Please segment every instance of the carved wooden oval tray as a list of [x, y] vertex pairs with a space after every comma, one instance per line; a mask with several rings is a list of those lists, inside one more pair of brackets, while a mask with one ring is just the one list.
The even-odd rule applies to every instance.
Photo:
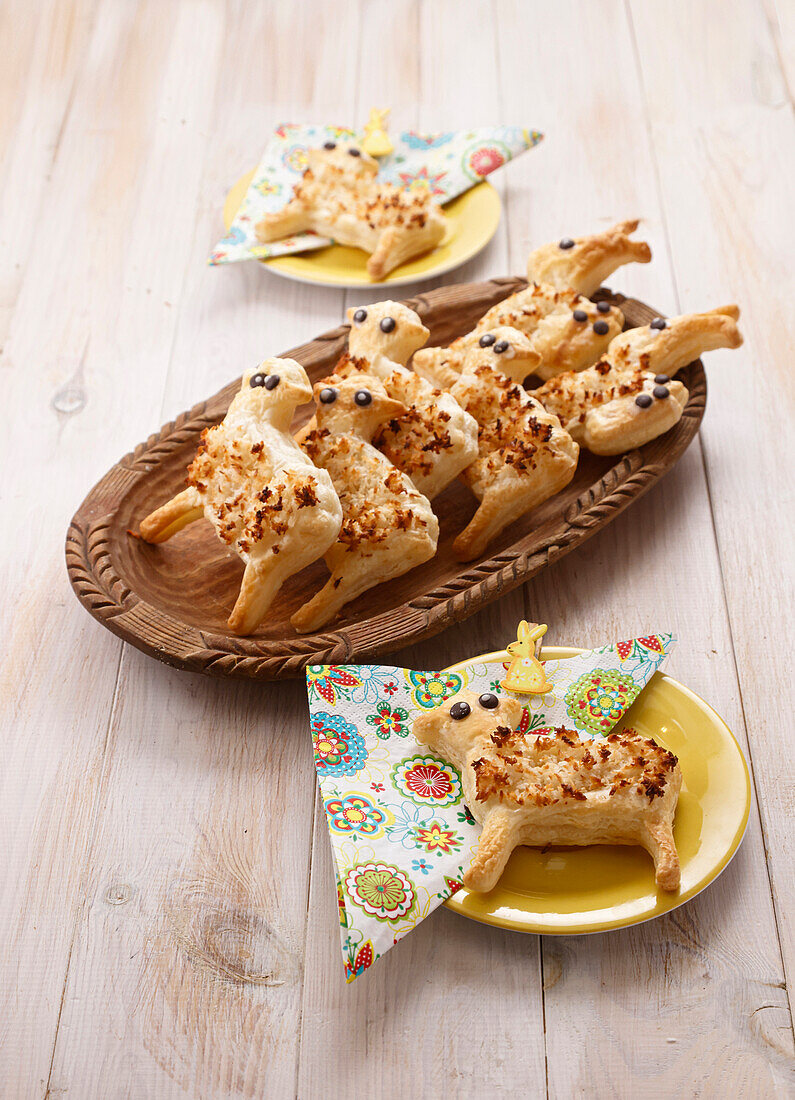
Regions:
[[[476, 501], [460, 482], [451, 486], [433, 503], [440, 522], [438, 553], [425, 565], [368, 592], [347, 606], [339, 619], [323, 632], [300, 636], [290, 627], [290, 615], [321, 586], [326, 572], [322, 560], [288, 582], [257, 635], [242, 639], [230, 633], [225, 622], [236, 598], [242, 571], [241, 561], [218, 540], [208, 522], [198, 521], [164, 544], [150, 545], [130, 535], [144, 516], [183, 487], [186, 470], [204, 429], [222, 419], [239, 384], [237, 380], [167, 425], [119, 461], [89, 493], [72, 520], [65, 545], [69, 578], [82, 605], [108, 629], [143, 651], [175, 667], [209, 674], [267, 679], [297, 676], [308, 663], [344, 663], [382, 656], [399, 647], [437, 633], [506, 593], [586, 540], [652, 486], [679, 459], [696, 434], [706, 406], [706, 378], [700, 360], [679, 373], [691, 393], [682, 418], [672, 430], [647, 445], [618, 458], [600, 458], [582, 450], [576, 475], [567, 488], [502, 533], [482, 560], [462, 564], [452, 556], [452, 541], [473, 515]], [[527, 284], [522, 278], [506, 278], [439, 288], [408, 301], [431, 331], [429, 345], [444, 345], [469, 330], [489, 307]], [[313, 381], [327, 374], [344, 349], [348, 328], [343, 325], [285, 354], [302, 363]], [[646, 305], [603, 289], [594, 296], [620, 304], [628, 328], [648, 323], [657, 313]], [[312, 406], [305, 406], [296, 419], [296, 427], [311, 415]]]

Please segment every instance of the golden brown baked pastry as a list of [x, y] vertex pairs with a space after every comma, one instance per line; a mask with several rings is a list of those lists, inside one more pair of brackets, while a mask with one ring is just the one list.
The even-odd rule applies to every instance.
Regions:
[[706, 351], [722, 347], [737, 348], [743, 341], [737, 326], [738, 307], [731, 305], [704, 313], [689, 314], [664, 320], [659, 318], [644, 326], [623, 333], [612, 342], [605, 357], [594, 366], [578, 373], [570, 372], [552, 379], [533, 392], [546, 409], [558, 416], [564, 427], [578, 443], [597, 454], [616, 455], [643, 445], [673, 427], [681, 417], [689, 396], [686, 386], [671, 378], [677, 371]]
[[479, 365], [488, 365], [511, 379], [521, 384], [528, 375], [536, 373], [542, 360], [529, 338], [516, 328], [500, 325], [483, 332], [476, 330], [458, 339], [449, 347], [423, 348], [415, 353], [411, 365], [415, 372], [435, 386], [444, 389], [450, 389], [462, 374]]
[[663, 371], [672, 375], [707, 351], [723, 348], [735, 349], [742, 345], [743, 340], [736, 323], [740, 315], [739, 306], [731, 304], [704, 312], [686, 314], [665, 319], [656, 317], [649, 325], [629, 329], [612, 341], [607, 356], [611, 362], [620, 368], [637, 366], [656, 373]]
[[624, 321], [622, 311], [606, 301], [595, 303], [570, 288], [531, 283], [527, 288], [512, 295], [489, 310], [477, 325], [476, 332], [493, 329], [496, 325], [509, 325], [525, 334], [540, 359], [533, 371], [542, 381], [568, 370], [581, 370], [593, 364], [606, 350], [611, 340], [621, 332]]
[[[375, 376], [381, 381], [388, 396], [402, 404], [404, 411], [389, 418], [375, 432], [371, 442], [400, 470], [408, 475], [421, 494], [432, 500], [457, 477], [476, 458], [478, 451], [478, 424], [449, 393], [435, 388], [412, 371], [378, 355], [372, 360], [344, 355], [334, 368], [337, 378], [350, 378], [363, 375]], [[314, 420], [297, 437], [300, 443], [316, 425]]]
[[429, 333], [416, 312], [402, 303], [390, 300], [386, 300], [364, 306], [348, 308], [346, 316], [350, 324], [348, 351], [352, 357], [373, 360], [380, 354], [400, 366], [406, 366], [412, 355], [426, 343]]
[[646, 242], [632, 241], [629, 236], [638, 229], [639, 219], [631, 219], [617, 224], [606, 231], [589, 236], [574, 239], [566, 237], [537, 249], [531, 253], [528, 262], [528, 281], [561, 289], [570, 288], [589, 298], [617, 268], [631, 262], [648, 263], [651, 259], [651, 250]]
[[323, 555], [332, 575], [322, 589], [292, 616], [291, 623], [300, 633], [315, 630], [331, 620], [346, 603], [377, 584], [398, 577], [435, 555], [439, 525], [427, 499], [417, 491], [411, 480], [372, 445], [371, 440], [379, 425], [407, 411], [403, 404], [390, 398], [377, 377], [357, 374], [347, 379], [333, 376], [315, 385], [317, 427], [305, 437], [302, 446], [316, 465], [328, 472], [341, 502], [343, 519], [338, 541]]
[[220, 538], [246, 562], [239, 596], [228, 622], [233, 632], [251, 634], [259, 625], [284, 581], [324, 554], [337, 538], [343, 514], [328, 472], [316, 468], [294, 441], [289, 430], [295, 407], [311, 399], [312, 391], [304, 368], [292, 359], [269, 359], [247, 374], [222, 423], [203, 432], [203, 442], [188, 472], [188, 488], [140, 522], [140, 536], [148, 542], [161, 543], [192, 522], [206, 515]]
[[581, 741], [576, 732], [560, 728], [544, 737], [517, 733], [522, 707], [518, 700], [464, 690], [414, 720], [413, 734], [420, 743], [427, 744], [461, 771], [465, 803], [483, 828], [475, 857], [464, 876], [464, 886], [483, 893], [495, 887], [512, 851], [518, 846], [626, 844], [643, 846], [653, 858], [657, 885], [668, 892], [679, 889], [680, 867], [672, 829], [682, 778], [677, 758], [654, 741], [629, 730], [589, 741]]
[[[532, 372], [544, 381], [568, 370], [582, 370], [592, 365], [604, 354], [612, 339], [621, 332], [624, 318], [620, 310], [606, 301], [590, 302], [589, 297], [612, 271], [629, 261], [648, 262], [652, 256], [648, 243], [631, 241], [627, 235], [637, 229], [638, 221], [623, 222], [603, 233], [576, 241], [566, 238], [553, 245], [546, 245], [531, 254], [529, 266], [530, 285], [493, 306], [480, 320], [473, 331], [455, 342], [448, 348], [424, 348], [415, 354], [413, 364], [415, 371], [435, 384], [449, 388], [452, 384], [452, 372], [462, 373], [460, 351], [485, 335], [509, 328], [522, 333], [528, 340], [520, 347], [526, 359], [494, 366], [514, 381], [521, 383]], [[516, 338], [506, 337], [518, 352], [520, 345]], [[531, 363], [533, 352], [538, 359]]]
[[[477, 457], [477, 424], [448, 393], [435, 388], [402, 365], [427, 337], [427, 330], [416, 313], [401, 303], [386, 301], [347, 311], [350, 322], [349, 351], [336, 364], [334, 372], [340, 379], [363, 374], [375, 375], [382, 383], [388, 396], [404, 405], [406, 412], [392, 417], [377, 429], [372, 442], [399, 469], [410, 477], [419, 491], [431, 501]], [[317, 427], [313, 417], [296, 437], [300, 443]]]
[[479, 347], [481, 338], [495, 336], [501, 332], [501, 339], [508, 342], [514, 354], [500, 363], [495, 360], [495, 368], [521, 384], [531, 372], [544, 380], [568, 370], [581, 370], [595, 363], [622, 329], [624, 321], [622, 311], [606, 302], [594, 303], [571, 289], [532, 284], [493, 306], [480, 320], [473, 331], [453, 342], [449, 348], [423, 348], [415, 353], [412, 365], [416, 371], [436, 384], [451, 385], [449, 370], [445, 375], [439, 367], [464, 370], [461, 352]]
[[368, 274], [375, 280], [382, 278], [400, 264], [433, 248], [441, 242], [446, 230], [446, 221], [440, 206], [433, 202], [427, 190], [408, 190], [376, 179], [379, 164], [357, 145], [328, 142], [323, 148], [308, 151], [308, 165], [289, 202], [281, 211], [265, 215], [255, 228], [258, 239], [266, 243], [309, 230], [348, 246], [359, 248], [370, 254], [367, 264]]
[[460, 475], [481, 503], [475, 515], [453, 544], [454, 553], [462, 560], [470, 560], [481, 555], [491, 540], [508, 525], [565, 487], [574, 476], [579, 452], [578, 446], [561, 426], [559, 420], [521, 387], [487, 365], [481, 365], [460, 377], [451, 390], [453, 397], [478, 423], [478, 458]]

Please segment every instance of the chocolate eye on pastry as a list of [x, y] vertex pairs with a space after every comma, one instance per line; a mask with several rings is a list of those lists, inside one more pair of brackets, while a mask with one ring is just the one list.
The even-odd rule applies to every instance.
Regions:
[[380, 329], [385, 333], [392, 333], [395, 329], [397, 324], [393, 317], [384, 317], [380, 323]]
[[332, 141], [326, 141], [323, 146], [324, 149], [330, 151], [334, 150], [336, 147], [336, 143]]
[[372, 402], [372, 395], [369, 390], [362, 389], [357, 391], [354, 396], [354, 400], [357, 406], [362, 407], [369, 406]]
[[652, 397], [646, 393], [641, 393], [636, 397], [635, 402], [636, 405], [641, 408], [648, 408], [652, 403]]
[[596, 321], [593, 326], [593, 330], [596, 334], [601, 335], [606, 335], [609, 331], [609, 326], [607, 322], [603, 321]]
[[494, 693], [485, 693], [480, 695], [478, 701], [480, 706], [486, 709], [496, 709], [499, 705], [499, 699]]
[[266, 375], [260, 372], [253, 374], [249, 383], [251, 388], [255, 388], [265, 386], [266, 382]]
[[324, 387], [319, 394], [319, 399], [322, 404], [330, 404], [334, 402], [338, 395], [338, 391], [332, 387]]
[[573, 312], [573, 316], [574, 320], [580, 323], [584, 323], [588, 320], [588, 316], [585, 310], [579, 309], [575, 309]]
[[450, 717], [456, 720], [466, 719], [471, 712], [471, 707], [466, 701], [458, 701], [451, 706], [449, 711]]
[[361, 151], [357, 148], [353, 148], [349, 148], [348, 151], [349, 155], [356, 157], [361, 157]]
[[511, 346], [509, 342], [504, 340], [495, 342], [493, 346], [493, 351], [497, 354], [502, 354], [508, 350]]
[[664, 385], [656, 385], [653, 390], [653, 394], [655, 398], [660, 399], [664, 399], [669, 396], [669, 392], [668, 388]]
[[359, 308], [354, 312], [353, 316], [353, 320], [357, 325], [363, 323], [367, 318], [367, 310], [363, 308]]
[[664, 330], [667, 326], [667, 322], [662, 318], [658, 317], [653, 319], [650, 323], [649, 328], [656, 330]]
[[659, 385], [664, 385], [670, 382], [670, 377], [665, 374], [657, 374], [654, 379], [655, 383]]
[[269, 374], [264, 381], [264, 387], [270, 391], [274, 390], [278, 385], [280, 381], [280, 376], [276, 374]]
[[560, 240], [559, 244], [559, 248], [563, 250], [567, 250], [573, 248], [575, 243], [573, 239], [567, 237]]
[[597, 303], [596, 307], [599, 312], [605, 314], [609, 313], [611, 309], [610, 303], [606, 301], [601, 301]]
[[479, 346], [484, 348], [495, 344], [496, 338], [494, 334], [490, 333], [486, 333], [480, 337], [479, 342]]

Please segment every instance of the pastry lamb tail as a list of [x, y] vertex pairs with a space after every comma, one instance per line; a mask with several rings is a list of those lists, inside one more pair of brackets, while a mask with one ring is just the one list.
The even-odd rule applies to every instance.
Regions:
[[144, 541], [155, 544], [165, 542], [185, 527], [201, 518], [204, 512], [200, 494], [194, 487], [190, 486], [141, 521], [140, 534]]

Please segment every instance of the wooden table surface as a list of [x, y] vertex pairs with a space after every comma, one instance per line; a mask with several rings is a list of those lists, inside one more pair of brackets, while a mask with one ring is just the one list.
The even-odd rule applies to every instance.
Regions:
[[[245, 2], [241, 0], [5, 0], [0, 15], [6, 43], [0, 75], [2, 485], [2, 767], [0, 771], [0, 1091], [4, 1097], [443, 1097], [658, 1097], [793, 1096], [793, 1032], [787, 980], [795, 978], [792, 714], [792, 477], [786, 465], [792, 423], [795, 11], [771, 0], [661, 0]], [[509, 122], [543, 129], [546, 142], [497, 174], [505, 216], [491, 247], [444, 282], [522, 272], [531, 246], [638, 215], [655, 254], [652, 265], [621, 270], [613, 284], [669, 313], [740, 303], [745, 347], [708, 356], [709, 400], [702, 432], [674, 473], [585, 546], [465, 624], [396, 656], [396, 663], [431, 668], [504, 644], [523, 615], [551, 623], [550, 641], [588, 646], [655, 630], [674, 630], [681, 640], [668, 668], [724, 715], [748, 755], [755, 793], [748, 833], [734, 863], [701, 897], [654, 923], [594, 937], [541, 938], [488, 929], [441, 909], [350, 988], [343, 982], [327, 829], [318, 808], [303, 684], [219, 682], [170, 670], [120, 642], [85, 613], [69, 589], [62, 553], [67, 522], [89, 488], [132, 444], [254, 363], [340, 322], [345, 307], [373, 297], [285, 282], [252, 265], [207, 268], [227, 187], [255, 162], [271, 128], [281, 120], [364, 120], [371, 106], [389, 104], [394, 127], [436, 129]]]

